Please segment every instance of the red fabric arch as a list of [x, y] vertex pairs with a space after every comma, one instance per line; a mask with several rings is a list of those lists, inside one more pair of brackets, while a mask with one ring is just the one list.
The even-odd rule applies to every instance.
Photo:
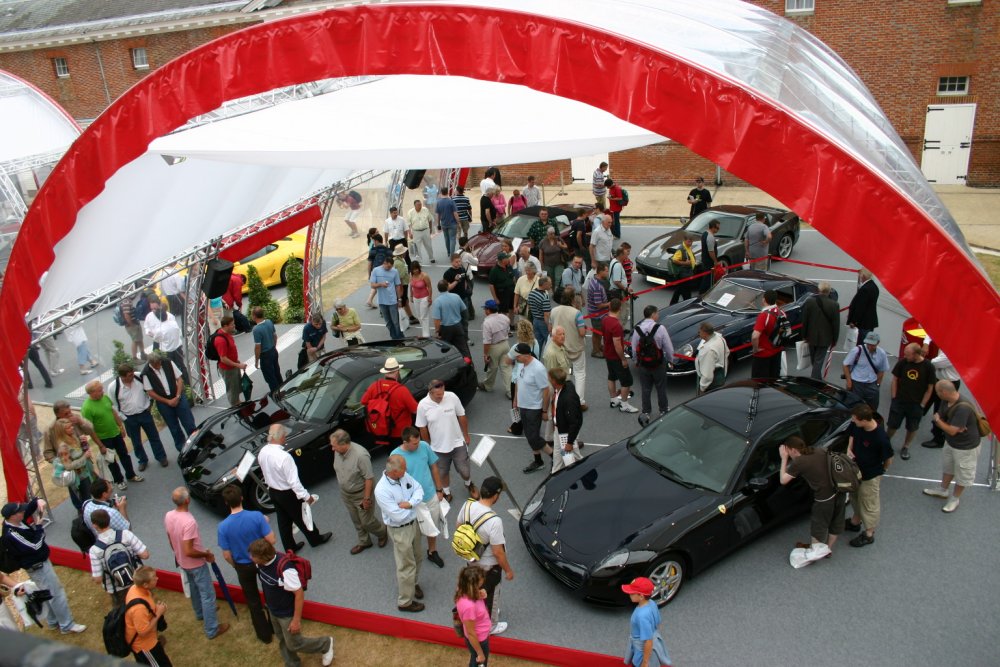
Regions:
[[[452, 75], [517, 84], [591, 104], [655, 133], [673, 138], [779, 199], [864, 265], [869, 267], [947, 352], [994, 423], [1000, 423], [1000, 395], [985, 370], [1000, 363], [996, 346], [971, 343], [1000, 339], [1000, 298], [985, 275], [953, 240], [916, 205], [868, 167], [788, 111], [718, 74], [620, 35], [558, 19], [481, 7], [386, 5], [339, 8], [248, 28], [199, 47], [158, 69], [123, 95], [85, 131], [52, 173], [29, 212], [13, 252], [0, 301], [0, 313], [9, 341], [0, 351], [0, 406], [4, 468], [11, 497], [23, 494], [27, 479], [13, 444], [19, 421], [17, 367], [27, 348], [28, 332], [21, 322], [39, 294], [38, 280], [53, 262], [52, 248], [73, 226], [79, 209], [99, 194], [105, 183], [119, 168], [141, 155], [154, 139], [228, 100], [275, 88], [330, 77], [403, 74]], [[972, 314], [980, 317], [977, 330], [962, 325]], [[936, 275], [938, 267], [948, 267], [947, 284]]]

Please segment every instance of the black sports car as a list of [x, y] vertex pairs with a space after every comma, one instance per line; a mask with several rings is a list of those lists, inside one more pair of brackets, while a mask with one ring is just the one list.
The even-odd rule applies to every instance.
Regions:
[[[220, 493], [225, 486], [238, 480], [236, 470], [246, 451], [255, 453], [266, 444], [268, 427], [274, 423], [282, 423], [290, 429], [285, 447], [295, 459], [302, 482], [306, 485], [331, 476], [333, 456], [328, 435], [338, 427], [347, 430], [356, 442], [372, 450], [373, 442], [363, 423], [365, 411], [359, 399], [380, 374], [379, 370], [387, 357], [395, 357], [404, 367], [400, 377], [418, 401], [426, 395], [429, 381], [440, 378], [467, 406], [477, 391], [477, 378], [471, 360], [452, 347], [436, 339], [409, 339], [371, 343], [339, 350], [325, 355], [289, 378], [274, 395], [227, 410], [203, 422], [187, 441], [179, 457], [182, 474], [192, 496], [202, 500], [219, 513], [227, 513]], [[273, 506], [256, 463], [243, 482], [246, 505], [270, 512]]]
[[800, 435], [808, 445], [845, 451], [849, 413], [844, 390], [809, 378], [785, 378], [774, 380], [749, 380], [724, 387], [684, 402], [631, 437], [556, 473], [540, 486], [526, 506], [519, 526], [528, 551], [546, 571], [585, 600], [617, 606], [629, 602], [620, 586], [638, 576], [648, 577], [657, 585], [652, 600], [663, 606], [677, 595], [685, 580], [764, 532], [808, 510], [812, 492], [802, 479], [781, 487], [779, 446], [790, 435]]
[[[786, 315], [793, 329], [793, 340], [799, 337], [799, 325], [806, 300], [818, 292], [818, 285], [811, 281], [775, 273], [753, 270], [731, 272], [720, 281], [702, 298], [696, 298], [680, 302], [660, 311], [659, 321], [667, 330], [673, 344], [676, 355], [667, 375], [688, 375], [695, 374], [694, 359], [700, 340], [698, 333], [701, 323], [707, 321], [725, 338], [732, 353], [731, 362], [751, 357], [750, 341], [755, 320], [763, 305], [763, 292], [774, 289], [778, 296], [778, 305]], [[836, 299], [836, 291], [831, 289], [831, 296]]]
[[798, 216], [790, 211], [761, 205], [736, 206], [731, 204], [711, 207], [686, 223], [681, 228], [653, 240], [640, 251], [636, 259], [636, 270], [651, 282], [662, 284], [675, 279], [669, 262], [685, 237], [690, 237], [696, 258], [701, 259], [701, 236], [712, 220], [719, 220], [720, 228], [716, 234], [717, 244], [717, 259], [726, 266], [737, 266], [746, 259], [744, 240], [746, 231], [758, 212], [765, 213], [772, 236], [769, 254], [783, 258], [789, 258], [800, 234], [800, 222]]

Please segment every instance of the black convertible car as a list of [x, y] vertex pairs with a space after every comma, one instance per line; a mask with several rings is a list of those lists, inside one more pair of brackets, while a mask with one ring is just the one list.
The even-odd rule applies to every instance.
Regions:
[[[700, 339], [698, 333], [701, 323], [707, 321], [725, 338], [732, 352], [731, 362], [751, 357], [750, 341], [755, 320], [763, 305], [763, 292], [774, 289], [778, 296], [778, 305], [786, 315], [793, 329], [794, 339], [798, 338], [799, 325], [806, 300], [818, 292], [818, 285], [811, 281], [775, 273], [753, 270], [732, 272], [721, 280], [703, 297], [680, 302], [660, 311], [659, 321], [667, 330], [673, 344], [676, 356], [667, 374], [675, 376], [695, 374], [694, 359]], [[831, 290], [831, 296], [836, 299], [836, 290]]]
[[800, 435], [809, 445], [845, 451], [849, 418], [846, 393], [841, 389], [812, 379], [788, 377], [776, 380], [749, 380], [724, 387], [683, 403], [632, 436], [556, 473], [540, 486], [526, 506], [519, 527], [530, 554], [549, 573], [585, 600], [613, 606], [629, 603], [620, 586], [638, 576], [648, 577], [657, 585], [652, 599], [661, 606], [675, 597], [686, 580], [754, 538], [809, 509], [812, 493], [802, 479], [781, 487], [777, 476], [780, 468], [779, 446], [790, 435]]
[[[400, 377], [418, 401], [426, 395], [429, 381], [440, 378], [467, 406], [477, 391], [477, 378], [471, 360], [452, 347], [436, 339], [408, 339], [373, 343], [341, 349], [323, 356], [288, 379], [274, 395], [227, 410], [203, 422], [188, 440], [179, 456], [183, 477], [192, 495], [222, 514], [228, 513], [220, 494], [225, 486], [238, 480], [235, 470], [246, 452], [256, 452], [266, 444], [268, 427], [274, 423], [283, 423], [291, 430], [285, 446], [296, 462], [302, 482], [306, 485], [333, 475], [333, 454], [329, 444], [329, 434], [338, 427], [347, 430], [354, 441], [371, 450], [373, 442], [363, 423], [365, 411], [359, 400], [369, 386], [380, 376], [379, 370], [387, 357], [394, 357], [405, 366]], [[255, 463], [243, 482], [246, 505], [268, 512], [274, 508]]]
[[799, 237], [800, 221], [796, 214], [783, 209], [759, 205], [736, 206], [732, 205], [721, 205], [706, 210], [676, 230], [655, 239], [644, 247], [636, 258], [636, 270], [651, 282], [662, 284], [675, 279], [670, 262], [671, 258], [685, 237], [692, 238], [692, 248], [699, 263], [701, 258], [701, 236], [712, 220], [719, 220], [720, 228], [716, 234], [717, 244], [717, 257], [724, 266], [737, 266], [746, 259], [744, 240], [746, 231], [758, 212], [764, 213], [772, 235], [770, 254], [784, 259], [789, 257]]

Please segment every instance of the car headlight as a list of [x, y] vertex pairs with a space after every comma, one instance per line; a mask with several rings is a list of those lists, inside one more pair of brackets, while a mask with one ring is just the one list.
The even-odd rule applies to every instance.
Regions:
[[656, 552], [643, 550], [631, 551], [627, 549], [622, 549], [612, 553], [599, 563], [593, 570], [594, 574], [621, 569], [625, 566], [649, 562], [657, 556]]
[[688, 343], [683, 345], [675, 351], [675, 355], [678, 355], [686, 357], [694, 357], [694, 349], [692, 344]]
[[237, 467], [233, 467], [222, 476], [217, 482], [212, 485], [214, 489], [221, 489], [233, 482], [238, 480], [237, 471]]
[[546, 485], [542, 484], [526, 505], [522, 514], [522, 519], [529, 520], [540, 510], [545, 496]]

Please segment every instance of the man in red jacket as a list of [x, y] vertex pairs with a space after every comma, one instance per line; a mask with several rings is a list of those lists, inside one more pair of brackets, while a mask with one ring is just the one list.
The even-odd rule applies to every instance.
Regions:
[[413, 424], [418, 405], [409, 389], [400, 382], [400, 373], [403, 367], [394, 357], [389, 357], [380, 371], [383, 377], [373, 383], [366, 391], [361, 400], [371, 415], [371, 402], [376, 399], [385, 399], [388, 403], [388, 433], [379, 433], [372, 431], [372, 421], [366, 419], [366, 423], [375, 436], [377, 444], [387, 444], [394, 449], [402, 444], [402, 431]]
[[232, 316], [234, 310], [241, 310], [242, 306], [242, 291], [244, 283], [244, 277], [234, 271], [230, 276], [228, 286], [226, 291], [222, 296], [224, 307], [224, 315]]

